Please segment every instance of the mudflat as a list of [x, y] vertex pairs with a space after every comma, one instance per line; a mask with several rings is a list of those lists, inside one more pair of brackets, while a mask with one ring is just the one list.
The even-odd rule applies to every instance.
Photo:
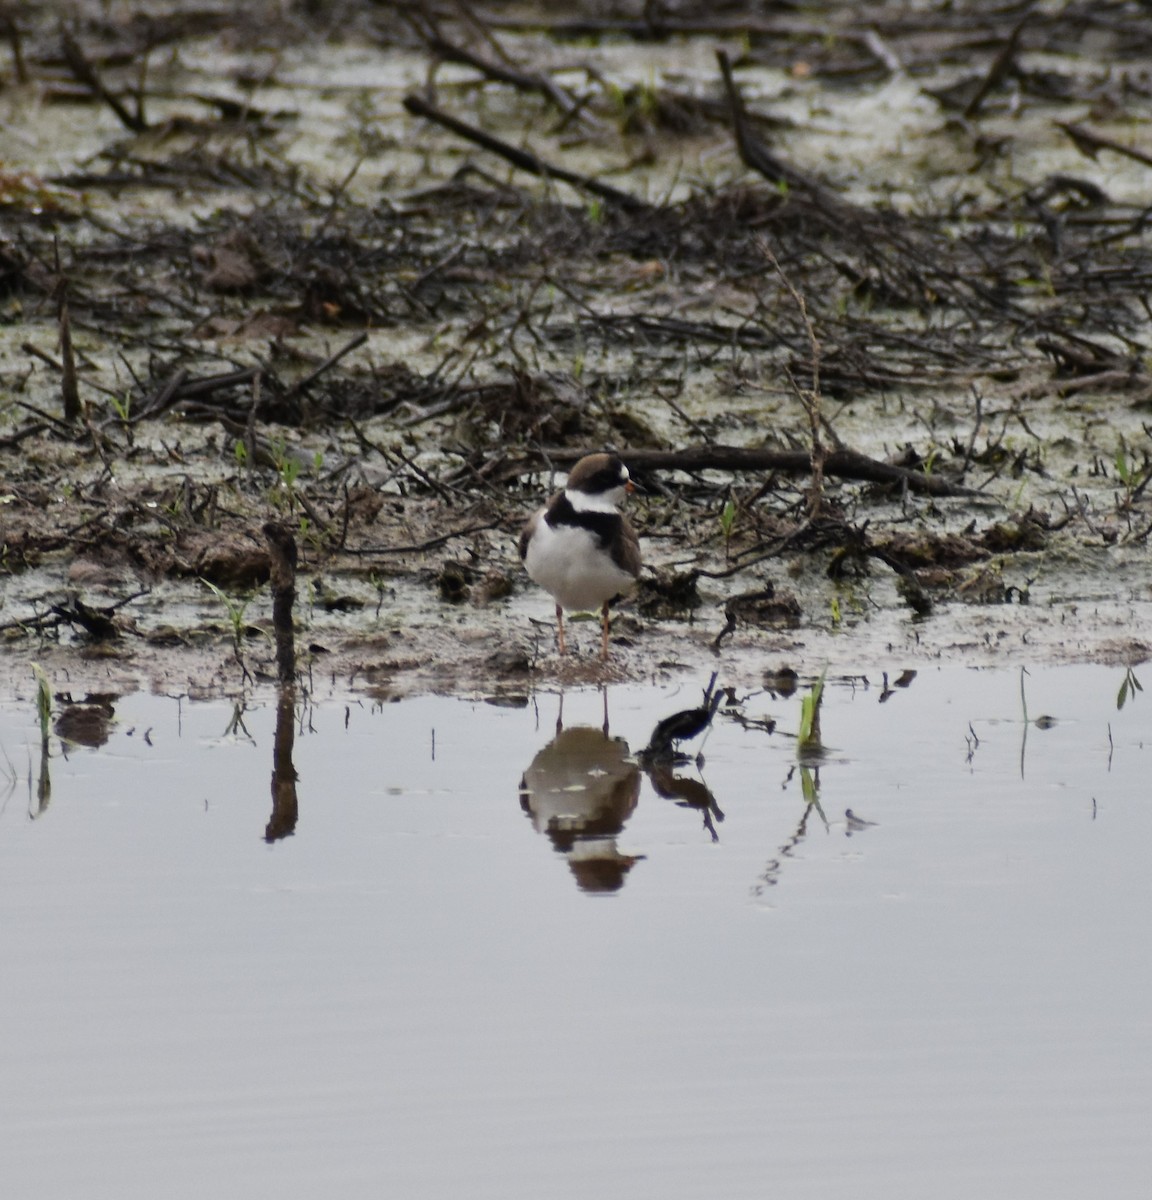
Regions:
[[[299, 669], [379, 692], [520, 690], [532, 680], [591, 681], [721, 669], [727, 681], [752, 683], [771, 670], [867, 662], [1141, 661], [1150, 653], [1149, 340], [1152, 11], [1118, 3], [1026, 9], [807, 6], [801, 13], [737, 4], [634, 12], [611, 6], [489, 5], [481, 15], [410, 5], [117, 5], [47, 3], [5, 17], [0, 80], [0, 672], [15, 681], [36, 661], [56, 679], [228, 691], [273, 676], [265, 523], [286, 527], [296, 545]], [[524, 577], [514, 547], [521, 522], [579, 456], [600, 447], [619, 451], [644, 490], [630, 504], [648, 563], [637, 593], [618, 606], [610, 665], [598, 664], [595, 626], [575, 626], [576, 655], [556, 656], [550, 601]]]

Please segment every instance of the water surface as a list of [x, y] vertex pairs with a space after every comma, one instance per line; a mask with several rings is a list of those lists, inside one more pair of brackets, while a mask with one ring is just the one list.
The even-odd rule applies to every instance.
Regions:
[[1150, 699], [1135, 691], [1117, 708], [1122, 668], [1035, 669], [1019, 672], [924, 671], [884, 690], [881, 678], [829, 681], [822, 719], [827, 752], [818, 769], [797, 767], [798, 696], [763, 693], [715, 719], [703, 762], [645, 771], [634, 757], [662, 716], [698, 704], [706, 678], [671, 688], [610, 687], [606, 697], [592, 689], [563, 696], [541, 692], [520, 708], [430, 697], [383, 705], [339, 695], [278, 715], [275, 695], [244, 706], [143, 695], [107, 699], [90, 719], [56, 705], [48, 771], [50, 793], [40, 786], [40, 738], [31, 695], [0, 704], [7, 791], [0, 817], [0, 1167], [4, 1197], [574, 1197], [1062, 1197], [1143, 1195], [1152, 1169], [1146, 1118], [1152, 1107], [1152, 957], [1144, 931], [1152, 893], [1146, 728]]

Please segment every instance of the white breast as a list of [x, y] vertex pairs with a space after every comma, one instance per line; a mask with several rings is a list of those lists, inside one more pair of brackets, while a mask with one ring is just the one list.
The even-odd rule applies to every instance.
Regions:
[[607, 601], [631, 588], [635, 581], [632, 576], [614, 563], [607, 549], [601, 548], [594, 536], [586, 529], [564, 525], [554, 528], [545, 521], [541, 512], [527, 547], [525, 565], [530, 577], [553, 596], [564, 609], [572, 611], [590, 611], [598, 609]]

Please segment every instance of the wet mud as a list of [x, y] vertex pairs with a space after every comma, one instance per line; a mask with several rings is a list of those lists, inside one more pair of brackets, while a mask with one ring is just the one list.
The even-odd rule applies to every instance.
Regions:
[[[720, 673], [725, 685], [757, 683], [768, 672], [947, 661], [1141, 661], [1149, 654], [1149, 343], [1152, 12], [1136, 4], [870, 6], [866, 18], [837, 4], [767, 12], [755, 5], [489, 5], [481, 14], [428, 4], [87, 5], [7, 6], [0, 82], [0, 671], [31, 686], [28, 663], [95, 693], [138, 685], [222, 693], [281, 679], [267, 525], [285, 530], [295, 548], [295, 671], [389, 696], [428, 690], [520, 697], [538, 685]], [[615, 448], [643, 489], [630, 506], [647, 562], [636, 594], [617, 605], [611, 663], [600, 666], [595, 625], [574, 625], [575, 655], [557, 657], [549, 600], [526, 581], [515, 548], [521, 523], [582, 453]]]

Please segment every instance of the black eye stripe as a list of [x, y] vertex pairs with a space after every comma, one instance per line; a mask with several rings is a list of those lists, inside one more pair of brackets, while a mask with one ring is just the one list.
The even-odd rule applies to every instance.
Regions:
[[625, 481], [620, 466], [612, 466], [603, 468], [592, 475], [585, 485], [586, 490], [593, 493], [605, 492], [623, 485]]

